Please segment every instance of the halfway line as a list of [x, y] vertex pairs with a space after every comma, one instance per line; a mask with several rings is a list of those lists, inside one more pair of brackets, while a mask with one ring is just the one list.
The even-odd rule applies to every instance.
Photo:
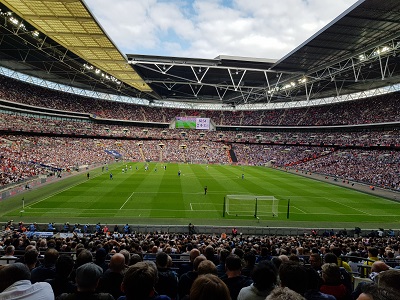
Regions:
[[133, 195], [134, 193], [133, 191], [132, 193], [120, 208], [119, 210], [121, 210], [124, 206], [130, 199]]

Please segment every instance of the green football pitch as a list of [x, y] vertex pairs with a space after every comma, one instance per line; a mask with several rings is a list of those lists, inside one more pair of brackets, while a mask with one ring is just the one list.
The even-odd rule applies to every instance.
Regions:
[[[147, 172], [143, 162], [130, 162], [110, 165], [108, 171], [99, 169], [91, 170], [89, 180], [86, 171], [40, 188], [31, 190], [0, 202], [0, 217], [2, 221], [11, 220], [29, 222], [63, 222], [123, 224], [123, 223], [180, 225], [190, 223], [208, 225], [220, 225], [286, 227], [338, 227], [361, 226], [372, 228], [399, 228], [399, 219], [400, 203], [383, 198], [285, 172], [265, 167], [219, 165], [209, 165], [149, 163]], [[227, 194], [244, 195], [273, 196], [279, 200], [278, 213], [275, 217], [272, 213], [261, 211], [270, 209], [260, 203], [258, 207], [258, 220], [253, 215], [245, 216], [233, 214], [223, 216], [224, 198]], [[242, 210], [251, 210], [255, 207], [254, 202], [249, 202], [248, 206]], [[126, 173], [122, 170], [127, 163], [128, 167]], [[290, 207], [288, 216], [288, 203], [290, 198]], [[207, 195], [203, 192], [207, 185]]]

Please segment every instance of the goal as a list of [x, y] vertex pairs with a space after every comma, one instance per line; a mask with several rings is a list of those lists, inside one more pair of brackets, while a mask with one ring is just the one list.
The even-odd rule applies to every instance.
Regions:
[[264, 216], [273, 217], [278, 217], [278, 210], [279, 200], [273, 196], [242, 195], [226, 195], [224, 199], [224, 206], [223, 215], [225, 218], [225, 215], [232, 216], [248, 217], [250, 216], [255, 218]]

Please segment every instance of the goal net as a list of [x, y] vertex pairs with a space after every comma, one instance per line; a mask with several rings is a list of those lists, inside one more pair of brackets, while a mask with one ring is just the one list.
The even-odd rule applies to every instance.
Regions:
[[223, 216], [227, 215], [234, 216], [250, 216], [255, 218], [265, 216], [272, 217], [278, 217], [278, 210], [279, 200], [273, 196], [242, 195], [226, 195], [224, 199], [224, 207]]

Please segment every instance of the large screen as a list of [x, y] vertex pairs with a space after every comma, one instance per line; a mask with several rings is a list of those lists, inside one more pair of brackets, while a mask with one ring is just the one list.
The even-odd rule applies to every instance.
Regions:
[[176, 117], [175, 124], [175, 128], [197, 129], [204, 130], [209, 130], [210, 128], [210, 120], [209, 118], [191, 117]]

